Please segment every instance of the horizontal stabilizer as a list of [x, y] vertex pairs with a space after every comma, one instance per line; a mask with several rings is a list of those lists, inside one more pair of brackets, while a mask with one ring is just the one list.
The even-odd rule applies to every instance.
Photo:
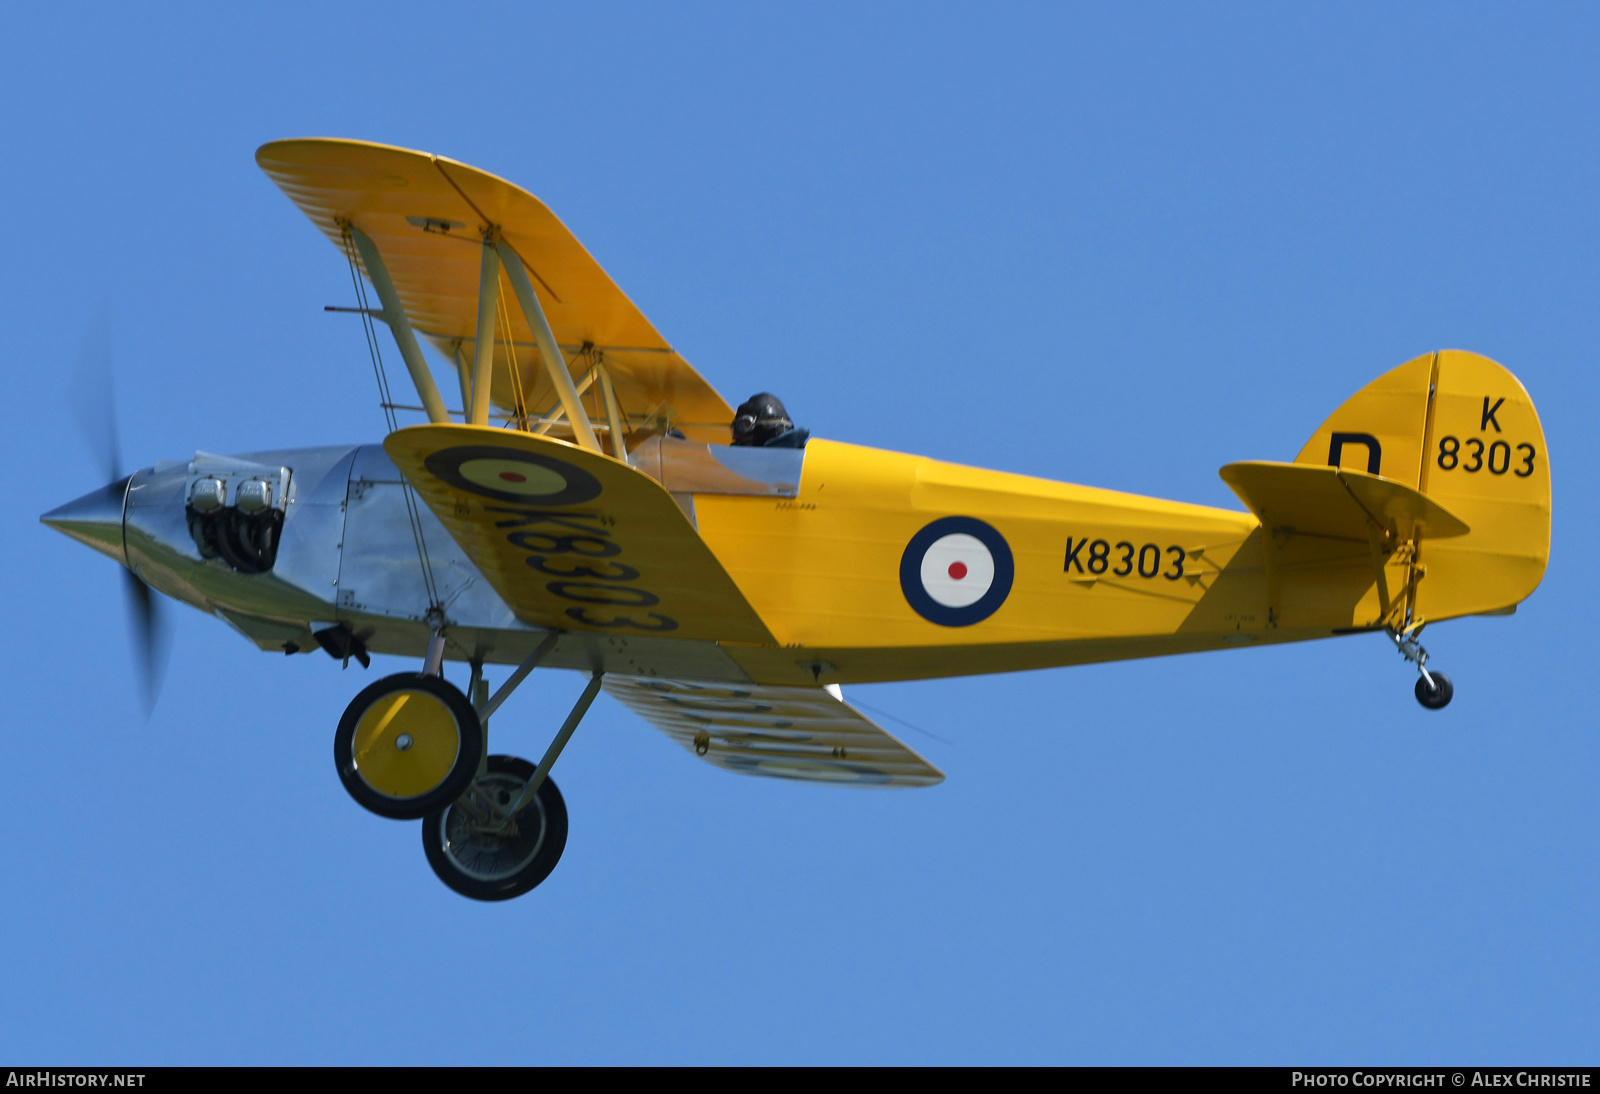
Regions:
[[945, 779], [940, 771], [832, 692], [823, 687], [731, 686], [608, 674], [604, 679], [605, 689], [641, 717], [711, 763], [739, 773], [859, 786], [919, 787], [936, 785]]
[[1377, 475], [1329, 466], [1253, 461], [1225, 465], [1218, 473], [1246, 506], [1269, 529], [1287, 528], [1302, 534], [1366, 542], [1369, 521], [1379, 526], [1394, 543], [1419, 538], [1438, 539], [1465, 536], [1470, 530], [1467, 524], [1430, 498], [1407, 485]]

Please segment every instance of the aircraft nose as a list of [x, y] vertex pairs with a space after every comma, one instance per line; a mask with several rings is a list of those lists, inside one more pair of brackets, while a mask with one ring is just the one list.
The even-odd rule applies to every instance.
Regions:
[[126, 565], [124, 541], [124, 507], [131, 476], [98, 489], [40, 516], [42, 523], [109, 556]]

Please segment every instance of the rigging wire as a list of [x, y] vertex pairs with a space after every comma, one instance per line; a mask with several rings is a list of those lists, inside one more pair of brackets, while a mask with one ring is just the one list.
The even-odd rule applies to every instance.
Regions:
[[[343, 224], [342, 237], [363, 327], [379, 390], [380, 402], [389, 432], [393, 433], [398, 428], [394, 404], [382, 359], [380, 345], [363, 279], [360, 273], [354, 241], [348, 225]], [[430, 612], [442, 610], [427, 550], [416, 499], [408, 482], [402, 481], [402, 490], [422, 574]]]
[[[547, 434], [557, 425], [567, 420], [565, 408], [557, 394], [555, 400], [546, 411], [539, 412], [534, 419], [540, 424], [531, 431], [537, 434]], [[592, 385], [597, 378], [592, 367], [579, 374], [574, 383], [579, 395], [579, 405], [582, 409], [582, 396], [590, 389], [584, 385]], [[570, 359], [563, 359], [563, 364], [570, 378], [572, 366], [581, 360], [589, 360], [589, 344], [585, 343]]]
[[915, 731], [936, 741], [946, 744], [954, 744], [950, 740], [865, 702], [861, 701], [858, 697], [852, 696], [848, 703], [865, 709]]
[[529, 428], [527, 411], [508, 308], [503, 285], [497, 281], [497, 326], [507, 351], [508, 362], [512, 380], [513, 398], [517, 427], [520, 431], [527, 432]]

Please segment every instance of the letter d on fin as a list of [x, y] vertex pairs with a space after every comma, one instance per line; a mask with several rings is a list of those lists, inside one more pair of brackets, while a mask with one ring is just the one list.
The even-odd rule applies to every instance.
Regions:
[[1367, 448], [1367, 473], [1376, 475], [1380, 473], [1381, 461], [1381, 446], [1376, 437], [1366, 433], [1342, 432], [1335, 432], [1331, 435], [1328, 462], [1329, 466], [1340, 467], [1343, 446], [1347, 444], [1360, 444]]

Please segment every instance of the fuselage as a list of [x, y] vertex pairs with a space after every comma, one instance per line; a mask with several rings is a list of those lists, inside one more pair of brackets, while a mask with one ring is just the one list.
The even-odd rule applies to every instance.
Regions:
[[[633, 455], [632, 464], [667, 487], [777, 641], [772, 643], [700, 641], [643, 634], [566, 632], [546, 664], [632, 674], [782, 684], [897, 680], [1016, 670], [1313, 638], [1373, 626], [1379, 613], [1371, 566], [1346, 543], [1276, 543], [1269, 574], [1259, 520], [1245, 513], [1055, 482], [822, 440], [786, 454], [652, 438]], [[421, 656], [431, 629], [423, 556], [449, 635], [448, 658], [516, 664], [548, 633], [519, 620], [424, 505], [407, 505], [404, 480], [380, 445], [362, 445], [257, 453], [234, 458], [241, 468], [287, 469], [276, 553], [265, 572], [247, 573], [206, 552], [189, 502], [197, 464], [180, 460], [145, 469], [128, 479], [120, 517], [123, 561], [156, 589], [223, 620], [266, 651], [309, 652], [319, 649], [314, 633], [341, 625], [373, 652]], [[945, 564], [964, 544], [984, 555], [964, 529], [990, 545], [989, 563]], [[986, 598], [964, 597], [963, 581], [985, 581]], [[1005, 573], [979, 570], [1001, 555]], [[101, 534], [101, 549], [115, 556], [111, 536]]]

